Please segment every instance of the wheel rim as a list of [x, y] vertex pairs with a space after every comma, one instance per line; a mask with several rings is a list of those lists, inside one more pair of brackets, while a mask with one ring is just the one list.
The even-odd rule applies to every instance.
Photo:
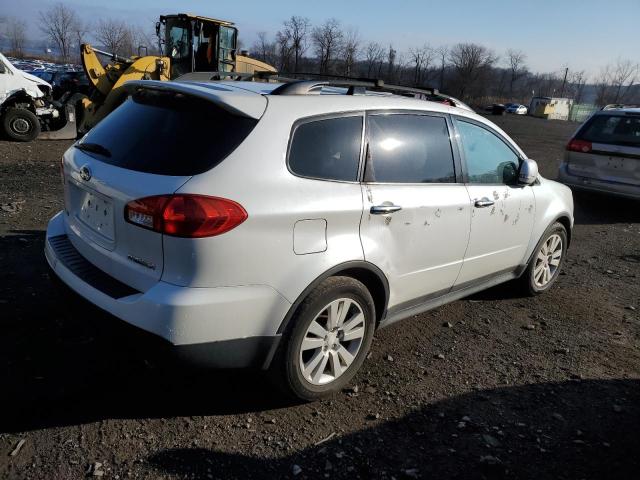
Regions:
[[326, 305], [316, 316], [307, 329], [300, 346], [299, 367], [306, 381], [314, 385], [324, 385], [334, 381], [346, 372], [354, 361], [362, 345], [365, 336], [366, 326], [363, 310], [357, 302], [349, 298], [339, 298]]
[[31, 127], [30, 123], [25, 119], [21, 118], [17, 118], [15, 119], [14, 119], [11, 125], [12, 130], [13, 130], [17, 133], [22, 135], [27, 133], [30, 131]]
[[540, 249], [536, 258], [536, 262], [534, 268], [534, 282], [537, 287], [544, 287], [550, 283], [557, 273], [561, 261], [563, 248], [563, 242], [561, 236], [557, 234], [553, 234], [544, 242]]

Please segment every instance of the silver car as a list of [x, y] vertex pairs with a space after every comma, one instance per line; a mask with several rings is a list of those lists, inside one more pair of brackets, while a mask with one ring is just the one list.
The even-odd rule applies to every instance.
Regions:
[[578, 189], [589, 190], [640, 200], [640, 108], [609, 108], [597, 112], [582, 125], [567, 144], [565, 157], [559, 168], [559, 181]]
[[529, 295], [547, 291], [558, 277], [572, 233], [573, 203], [570, 189], [537, 174], [537, 165], [500, 129], [462, 104], [458, 107], [359, 88], [332, 89], [321, 82], [272, 83], [183, 81], [169, 82], [140, 81], [127, 84], [132, 96], [63, 155], [65, 208], [49, 221], [46, 238], [46, 257], [55, 275], [86, 299], [119, 318], [161, 338], [191, 360], [216, 367], [255, 367], [269, 370], [280, 385], [301, 399], [314, 400], [344, 387], [364, 362], [377, 329], [506, 281], [518, 280]]

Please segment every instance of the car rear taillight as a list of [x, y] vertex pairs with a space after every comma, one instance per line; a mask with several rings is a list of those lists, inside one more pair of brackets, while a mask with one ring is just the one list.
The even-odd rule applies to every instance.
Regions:
[[572, 151], [584, 153], [588, 153], [592, 151], [592, 142], [576, 139], [571, 139], [565, 148], [569, 151]]
[[219, 235], [234, 228], [246, 220], [248, 214], [241, 205], [231, 200], [203, 195], [177, 194], [147, 197], [129, 202], [126, 206], [124, 213], [126, 222], [161, 233], [174, 236], [192, 238], [199, 238]]

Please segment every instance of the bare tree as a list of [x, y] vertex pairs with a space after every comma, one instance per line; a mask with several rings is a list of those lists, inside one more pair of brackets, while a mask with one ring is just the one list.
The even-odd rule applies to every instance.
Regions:
[[570, 93], [573, 98], [574, 102], [577, 104], [581, 102], [584, 91], [584, 88], [586, 84], [587, 78], [584, 70], [580, 71], [572, 72], [569, 82], [569, 89]]
[[447, 57], [449, 53], [449, 48], [445, 45], [438, 47], [435, 51], [440, 61], [439, 76], [439, 88], [441, 91], [444, 87], [444, 77]]
[[492, 51], [481, 45], [470, 43], [460, 43], [453, 46], [449, 54], [449, 59], [454, 69], [458, 86], [460, 96], [464, 98], [469, 94], [469, 90], [475, 87], [481, 76], [486, 71], [498, 60]]
[[426, 44], [418, 48], [411, 48], [409, 51], [409, 55], [413, 70], [413, 84], [416, 86], [422, 85], [424, 78], [424, 72], [429, 69], [430, 66], [434, 57], [434, 50]]
[[387, 58], [387, 80], [393, 80], [395, 71], [395, 67], [397, 52], [390, 43]]
[[43, 33], [58, 47], [61, 56], [64, 61], [69, 61], [71, 46], [73, 42], [73, 30], [78, 21], [74, 11], [62, 3], [56, 3], [45, 11], [39, 11], [39, 26]]
[[365, 53], [367, 69], [367, 77], [371, 77], [374, 73], [379, 77], [384, 57], [384, 51], [380, 44], [376, 42], [371, 42], [366, 45]]
[[98, 22], [94, 35], [97, 41], [110, 53], [122, 55], [129, 52], [124, 51], [130, 49], [132, 41], [131, 37], [131, 33], [127, 24], [123, 21], [115, 19], [103, 19]]
[[79, 19], [77, 19], [72, 27], [72, 31], [74, 39], [78, 49], [80, 55], [81, 45], [85, 42], [87, 34], [90, 29], [90, 26]]
[[507, 49], [507, 59], [509, 66], [511, 75], [510, 78], [510, 95], [513, 96], [514, 87], [514, 83], [522, 76], [525, 70], [524, 68], [524, 64], [526, 56], [521, 50]]
[[361, 40], [357, 30], [350, 28], [346, 33], [343, 46], [344, 74], [348, 76], [352, 75], [355, 64], [357, 60]]
[[621, 59], [619, 58], [611, 71], [611, 84], [614, 94], [613, 103], [617, 103], [622, 102], [631, 87], [638, 77], [638, 64], [626, 59]]
[[290, 71], [291, 59], [293, 51], [291, 32], [286, 29], [282, 30], [277, 32], [276, 37], [276, 45], [278, 60], [278, 71]]
[[334, 18], [330, 18], [324, 22], [321, 26], [314, 28], [312, 34], [312, 39], [317, 56], [319, 60], [319, 69], [320, 73], [329, 73], [331, 69], [331, 63], [334, 57], [341, 48], [344, 34], [342, 33], [340, 22]]
[[265, 32], [259, 32], [257, 40], [254, 43], [251, 50], [253, 55], [262, 61], [271, 64], [276, 62], [276, 47], [274, 42], [268, 40], [267, 33]]
[[10, 47], [12, 54], [19, 57], [23, 56], [26, 39], [26, 22], [15, 18], [9, 18], [7, 21], [6, 35], [9, 41]]
[[609, 99], [610, 85], [611, 79], [610, 66], [606, 66], [601, 69], [599, 73], [595, 79], [596, 93], [596, 104], [603, 106], [609, 103]]
[[307, 42], [308, 33], [311, 26], [310, 20], [308, 18], [299, 16], [291, 16], [290, 19], [284, 22], [284, 28], [288, 33], [290, 39], [292, 52], [293, 52], [293, 61], [294, 71], [298, 71], [300, 66], [300, 62], [308, 47]]

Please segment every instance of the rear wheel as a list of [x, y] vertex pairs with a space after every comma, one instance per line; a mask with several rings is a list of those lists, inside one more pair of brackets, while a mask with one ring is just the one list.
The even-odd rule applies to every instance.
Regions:
[[542, 293], [550, 288], [556, 281], [566, 254], [567, 242], [568, 238], [566, 228], [559, 222], [553, 225], [544, 235], [536, 247], [534, 255], [521, 279], [526, 292], [533, 296]]
[[331, 277], [323, 282], [303, 301], [291, 322], [291, 326], [274, 365], [278, 379], [286, 392], [306, 401], [317, 400], [341, 389], [352, 379], [362, 364], [371, 345], [375, 326], [375, 307], [370, 293], [362, 283], [350, 277]]
[[2, 123], [3, 129], [7, 136], [14, 140], [27, 142], [35, 139], [40, 133], [41, 127], [38, 119], [34, 113], [26, 109], [13, 107], [7, 109], [2, 118]]

